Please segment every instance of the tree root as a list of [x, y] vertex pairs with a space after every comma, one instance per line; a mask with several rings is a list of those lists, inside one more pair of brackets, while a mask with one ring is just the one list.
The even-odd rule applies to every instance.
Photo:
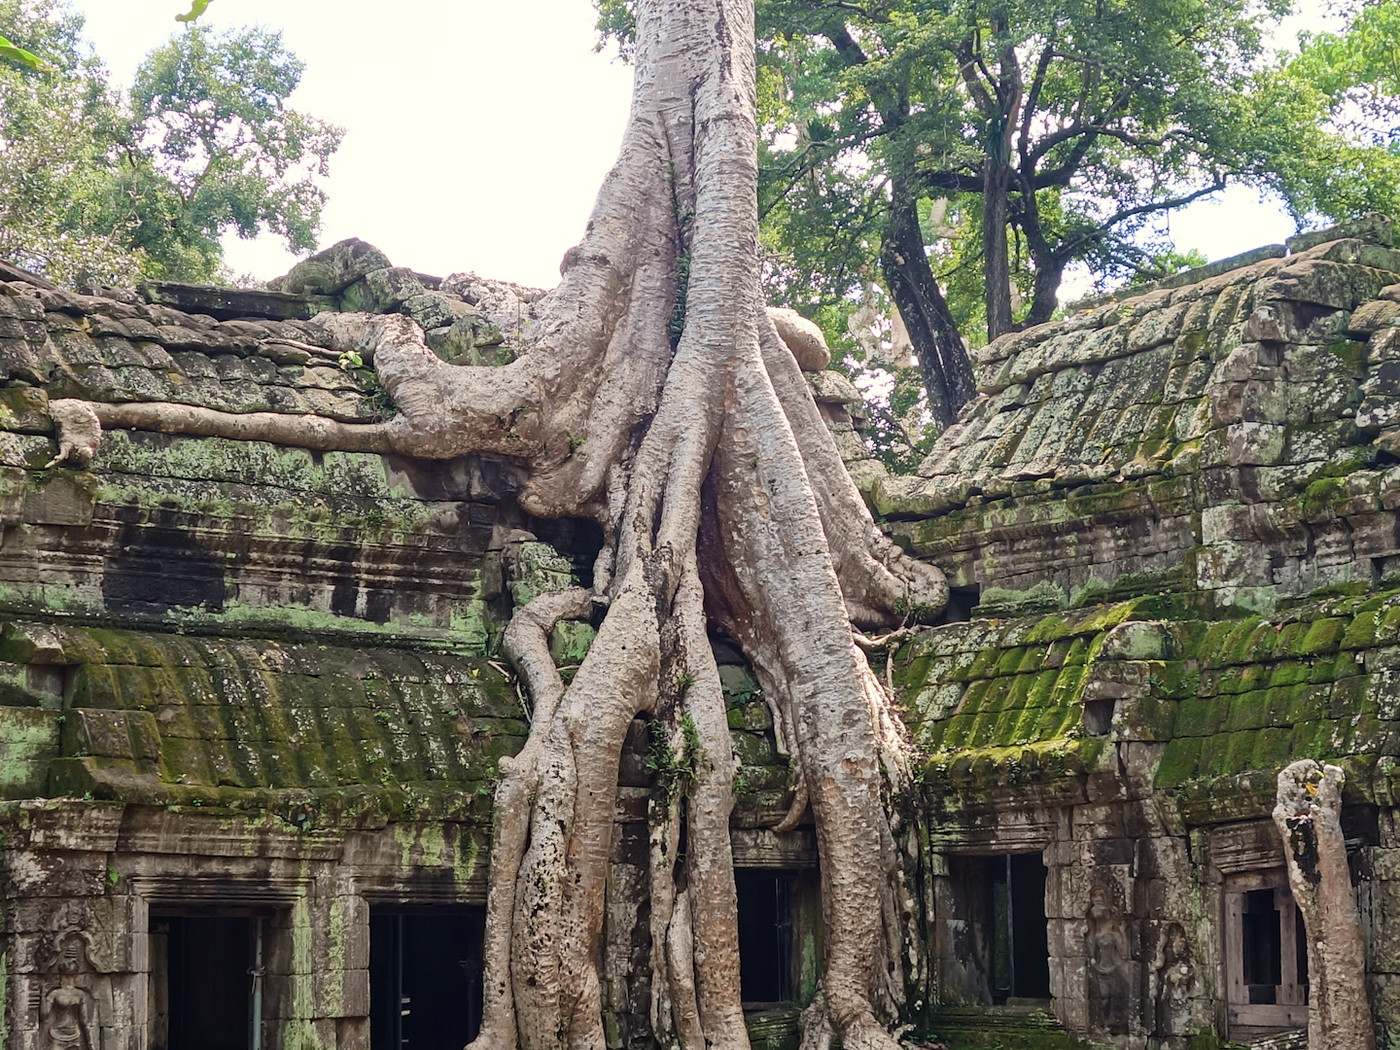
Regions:
[[1340, 819], [1344, 774], [1341, 768], [1307, 759], [1292, 763], [1279, 774], [1273, 819], [1281, 835], [1293, 897], [1303, 916], [1307, 935], [1309, 988], [1308, 1046], [1374, 1050], [1376, 1041], [1366, 989], [1365, 948]]

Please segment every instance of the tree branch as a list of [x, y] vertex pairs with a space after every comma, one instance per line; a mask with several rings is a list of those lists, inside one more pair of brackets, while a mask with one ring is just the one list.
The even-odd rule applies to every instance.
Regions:
[[848, 66], [854, 67], [868, 64], [868, 57], [850, 34], [848, 29], [844, 22], [838, 21], [823, 28], [822, 33], [834, 47], [839, 55]]
[[925, 189], [958, 192], [980, 193], [983, 189], [983, 181], [980, 174], [971, 174], [943, 171], [921, 171], [915, 170], [920, 183]]
[[1046, 75], [1055, 53], [1055, 36], [1053, 32], [1042, 50], [1031, 84], [1027, 92], [1021, 127], [1019, 150], [1024, 170], [1027, 163], [1027, 145], [1030, 139], [1031, 125], [1034, 114], [1037, 110]]
[[1055, 249], [1055, 256], [1066, 261], [1084, 247], [1100, 239], [1113, 227], [1131, 218], [1177, 208], [1224, 189], [1226, 185], [1226, 177], [1217, 175], [1212, 184], [1189, 193], [1159, 201], [1155, 201], [1118, 211], [1098, 225], [1094, 230], [1065, 241]]
[[968, 89], [980, 111], [986, 116], [991, 116], [996, 108], [985, 86], [976, 76], [979, 68], [988, 82], [993, 81], [979, 55], [975, 54], [973, 49], [974, 43], [970, 36], [960, 44], [956, 52], [960, 72]]

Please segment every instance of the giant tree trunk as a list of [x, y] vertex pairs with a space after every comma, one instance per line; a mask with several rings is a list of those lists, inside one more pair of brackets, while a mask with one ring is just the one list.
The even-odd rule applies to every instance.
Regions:
[[1365, 951], [1340, 820], [1343, 771], [1338, 767], [1301, 759], [1279, 773], [1274, 821], [1282, 837], [1291, 891], [1304, 919], [1308, 944], [1309, 1002], [1308, 1046], [1322, 1050], [1375, 1050], [1376, 1040], [1366, 990]]
[[[591, 589], [542, 595], [515, 613], [505, 645], [534, 698], [532, 729], [523, 752], [499, 765], [486, 932], [486, 1005], [478, 1050], [602, 1050], [604, 1039], [599, 961], [619, 762], [628, 727], [642, 715], [672, 762], [652, 808], [652, 1019], [660, 1042], [692, 1050], [747, 1047], [739, 996], [736, 901], [728, 832], [734, 764], [708, 625], [740, 641], [778, 715], [776, 730], [794, 765], [799, 790], [787, 827], [809, 812], [818, 836], [826, 929], [823, 995], [806, 1017], [814, 1038], [833, 1030], [850, 1050], [894, 1046], [886, 1031], [902, 992], [898, 867], [884, 806], [891, 781], [902, 773], [902, 745], [884, 696], [853, 641], [852, 624], [880, 627], [941, 609], [948, 593], [941, 573], [906, 558], [878, 532], [844, 468], [795, 361], [763, 309], [758, 281], [753, 0], [639, 0], [634, 105], [619, 161], [604, 183], [583, 241], [566, 255], [563, 282], [539, 304], [530, 346], [511, 364], [497, 368], [446, 366], [425, 347], [421, 330], [403, 316], [338, 315], [326, 321], [341, 349], [359, 349], [372, 364], [401, 413], [388, 423], [361, 428], [308, 417], [238, 416], [162, 404], [107, 406], [54, 402], [69, 459], [91, 455], [98, 423], [447, 458], [482, 451], [514, 457], [530, 470], [521, 505], [535, 515], [593, 517], [605, 534]], [[602, 615], [596, 641], [567, 688], [548, 657], [547, 634], [558, 620]], [[684, 310], [683, 333], [674, 347], [669, 335], [678, 305]]]

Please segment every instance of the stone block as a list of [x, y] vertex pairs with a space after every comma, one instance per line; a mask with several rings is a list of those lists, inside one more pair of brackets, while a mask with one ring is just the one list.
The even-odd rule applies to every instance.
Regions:
[[28, 433], [49, 433], [52, 429], [52, 422], [48, 413], [48, 396], [44, 390], [32, 387], [11, 387], [0, 390], [0, 430]]
[[1278, 299], [1348, 310], [1355, 305], [1351, 269], [1349, 265], [1313, 257], [1292, 260], [1258, 291], [1263, 299]]
[[1400, 327], [1400, 301], [1388, 299], [1377, 299], [1360, 305], [1351, 315], [1346, 329], [1350, 332], [1359, 335], [1369, 335], [1383, 329]]
[[[1083, 940], [1085, 933], [1083, 929], [1075, 930], [1078, 946], [1078, 958], [1071, 956], [1062, 961], [1054, 968], [1059, 971], [1057, 982], [1055, 970], [1052, 968], [1052, 994], [1057, 1001], [1083, 1001], [1087, 996], [1087, 974], [1083, 952]], [[1074, 924], [1079, 927], [1084, 924]]]
[[1365, 362], [1368, 367], [1373, 367], [1380, 362], [1384, 361], [1400, 359], [1400, 328], [1389, 328], [1378, 332], [1371, 336], [1366, 346]]
[[1247, 343], [1255, 342], [1264, 343], [1292, 343], [1297, 341], [1299, 332], [1293, 311], [1285, 304], [1274, 302], [1267, 302], [1260, 305], [1246, 320], [1241, 332], [1241, 339]]
[[48, 761], [58, 755], [60, 712], [38, 708], [2, 707], [0, 711], [0, 797], [13, 798], [37, 797], [43, 794], [48, 774]]
[[122, 1025], [114, 1027], [102, 1026], [99, 1030], [99, 1042], [100, 1050], [146, 1050], [146, 1032], [144, 1026], [130, 1025]]
[[360, 308], [372, 312], [390, 312], [415, 297], [424, 294], [426, 290], [412, 270], [401, 267], [391, 267], [368, 272], [361, 281], [346, 289], [346, 306], [350, 305], [351, 292], [362, 287]]
[[1101, 699], [1116, 699], [1141, 695], [1146, 691], [1151, 671], [1151, 664], [1143, 660], [1121, 660], [1101, 659], [1093, 665], [1084, 688], [1083, 699], [1087, 701]]
[[1055, 1015], [1068, 1030], [1076, 1032], [1082, 1032], [1088, 1030], [1089, 1020], [1089, 1005], [1086, 999], [1068, 996], [1064, 998], [1056, 998], [1054, 1004]]
[[91, 755], [114, 758], [134, 759], [135, 755], [127, 726], [128, 711], [78, 709], [71, 712], [64, 725], [63, 734], [63, 750], [66, 755], [81, 757]]
[[461, 300], [440, 292], [427, 292], [407, 299], [402, 305], [402, 310], [421, 326], [425, 331], [450, 326], [458, 319], [476, 311]]
[[1280, 462], [1286, 442], [1287, 429], [1279, 425], [1255, 422], [1240, 422], [1209, 433], [1202, 440], [1202, 466], [1248, 466], [1273, 465]]
[[[325, 960], [321, 960], [320, 966], [310, 977], [312, 988], [312, 1011], [319, 1016], [363, 1015], [368, 1013], [369, 997], [369, 975], [367, 970], [347, 971], [326, 968]], [[354, 995], [354, 1002], [346, 997]]]
[[1400, 418], [1400, 360], [1381, 360], [1371, 369], [1362, 387], [1362, 401], [1357, 411], [1356, 424], [1361, 430], [1374, 431], [1394, 425]]
[[351, 238], [340, 242], [296, 264], [289, 273], [267, 283], [270, 289], [295, 294], [337, 295], [352, 283], [373, 271], [389, 268], [393, 265], [384, 253], [372, 245], [357, 238]]
[[1112, 628], [1104, 638], [1100, 652], [1100, 660], [1118, 660], [1141, 661], [1161, 660], [1171, 658], [1174, 646], [1172, 635], [1164, 623], [1146, 621], [1130, 621]]
[[17, 896], [50, 897], [99, 897], [107, 891], [107, 868], [105, 855], [97, 854], [15, 851], [10, 854], [8, 880], [10, 891]]
[[369, 1018], [348, 1017], [336, 1019], [336, 1039], [335, 1050], [370, 1050], [371, 1026]]
[[[1381, 878], [1372, 884], [1371, 903], [1371, 964], [1378, 971], [1393, 974], [1400, 974], [1400, 882], [1389, 878]], [[1387, 850], [1376, 853], [1394, 853], [1398, 851]], [[1388, 869], [1393, 866], [1392, 862], [1386, 865]]]
[[45, 317], [44, 307], [37, 299], [21, 295], [0, 295], [0, 318], [10, 318], [26, 321], [43, 321]]
[[1073, 831], [1075, 840], [1086, 841], [1105, 838], [1125, 838], [1121, 807], [1117, 805], [1089, 805], [1076, 807], [1073, 816]]
[[1370, 213], [1356, 219], [1313, 231], [1297, 234], [1284, 241], [1290, 254], [1298, 254], [1344, 238], [1352, 238], [1386, 247], [1396, 245], [1396, 234], [1395, 223], [1389, 217], [1375, 213]]
[[188, 285], [169, 282], [149, 282], [141, 286], [141, 292], [148, 302], [171, 307], [189, 314], [203, 315], [222, 320], [251, 317], [266, 317], [278, 320], [307, 319], [336, 306], [333, 299], [311, 295], [294, 295], [280, 292]]

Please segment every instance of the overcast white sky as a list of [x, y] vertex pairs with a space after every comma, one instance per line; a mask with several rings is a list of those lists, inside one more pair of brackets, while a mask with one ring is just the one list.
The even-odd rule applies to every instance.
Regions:
[[[631, 71], [608, 55], [594, 53], [593, 8], [587, 0], [406, 0], [214, 0], [205, 17], [213, 28], [255, 23], [282, 30], [286, 42], [307, 64], [294, 106], [347, 128], [346, 140], [332, 162], [321, 244], [356, 235], [382, 248], [396, 264], [438, 274], [471, 269], [487, 276], [547, 287], [556, 283], [559, 259], [581, 235], [598, 186], [616, 155], [629, 106]], [[69, 0], [87, 19], [87, 34], [119, 83], [128, 84], [142, 57], [178, 29], [172, 16], [188, 8], [188, 0]], [[1217, 204], [1203, 203], [1172, 219], [1171, 229], [1181, 248], [1200, 248], [1213, 260], [1281, 239], [1294, 231], [1277, 208], [1238, 190]], [[229, 240], [227, 258], [234, 271], [266, 279], [287, 271], [292, 261], [274, 237], [252, 242]], [[1322, 0], [1303, 0], [1289, 30], [1318, 26]]]

